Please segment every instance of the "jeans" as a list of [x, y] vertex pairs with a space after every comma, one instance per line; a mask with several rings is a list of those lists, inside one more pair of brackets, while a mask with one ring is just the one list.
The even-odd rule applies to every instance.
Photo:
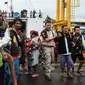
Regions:
[[[9, 63], [5, 63], [5, 85], [12, 85], [13, 83], [11, 74], [9, 65], [7, 64]], [[18, 81], [19, 73], [19, 59], [15, 59], [17, 60], [14, 60], [14, 66], [15, 70], [16, 78]]]

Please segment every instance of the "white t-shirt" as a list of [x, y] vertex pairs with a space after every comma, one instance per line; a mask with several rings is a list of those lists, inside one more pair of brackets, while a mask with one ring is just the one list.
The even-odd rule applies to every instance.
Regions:
[[7, 44], [11, 41], [10, 34], [10, 29], [7, 28], [5, 32], [5, 34], [3, 38], [1, 39], [0, 40], [0, 47], [1, 47]]
[[66, 36], [65, 39], [64, 37], [65, 41], [66, 53], [64, 54], [61, 55], [70, 55], [71, 53], [69, 51], [68, 44]]

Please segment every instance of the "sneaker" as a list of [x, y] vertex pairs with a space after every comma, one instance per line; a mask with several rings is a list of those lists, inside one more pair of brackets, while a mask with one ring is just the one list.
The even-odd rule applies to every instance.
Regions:
[[36, 76], [39, 77], [39, 74], [37, 72]]
[[19, 70], [20, 68], [20, 71], [23, 71], [23, 68], [20, 64]]
[[55, 67], [52, 66], [51, 69], [51, 71], [55, 71]]
[[67, 77], [66, 73], [61, 73], [62, 78], [63, 77]]
[[76, 72], [72, 72], [72, 75], [75, 76], [78, 74]]
[[84, 73], [78, 72], [77, 71], [77, 75], [80, 76], [84, 76]]
[[72, 79], [73, 77], [73, 75], [69, 73], [68, 72], [67, 77], [68, 79]]
[[33, 74], [32, 77], [34, 78], [36, 78], [40, 75], [36, 74]]
[[46, 80], [51, 81], [51, 76], [45, 75]]

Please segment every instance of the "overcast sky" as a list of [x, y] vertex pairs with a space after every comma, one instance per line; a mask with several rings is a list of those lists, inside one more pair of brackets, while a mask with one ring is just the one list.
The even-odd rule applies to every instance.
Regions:
[[[38, 10], [42, 10], [43, 14], [44, 12], [52, 17], [55, 17], [56, 13], [56, 0], [13, 0], [13, 3], [14, 11], [21, 11], [19, 10], [24, 9], [33, 10], [34, 9], [38, 11]], [[80, 0], [80, 7], [76, 8], [75, 14], [76, 12], [76, 17], [81, 18], [85, 18], [85, 10], [84, 12], [85, 4], [85, 0]], [[0, 9], [2, 10], [8, 10], [10, 5], [10, 0], [4, 0], [0, 0]], [[7, 5], [4, 5], [4, 2], [7, 1], [8, 1], [8, 9], [7, 9]]]

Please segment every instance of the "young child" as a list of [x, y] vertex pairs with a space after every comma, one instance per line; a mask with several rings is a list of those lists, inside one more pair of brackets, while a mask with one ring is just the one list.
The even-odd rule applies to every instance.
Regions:
[[30, 34], [31, 38], [29, 39], [28, 44], [27, 44], [29, 48], [28, 51], [28, 67], [29, 73], [31, 73], [33, 75], [31, 76], [35, 78], [39, 76], [37, 72], [37, 67], [39, 59], [39, 52], [38, 47], [39, 43], [38, 42], [38, 32], [36, 31], [31, 31]]

